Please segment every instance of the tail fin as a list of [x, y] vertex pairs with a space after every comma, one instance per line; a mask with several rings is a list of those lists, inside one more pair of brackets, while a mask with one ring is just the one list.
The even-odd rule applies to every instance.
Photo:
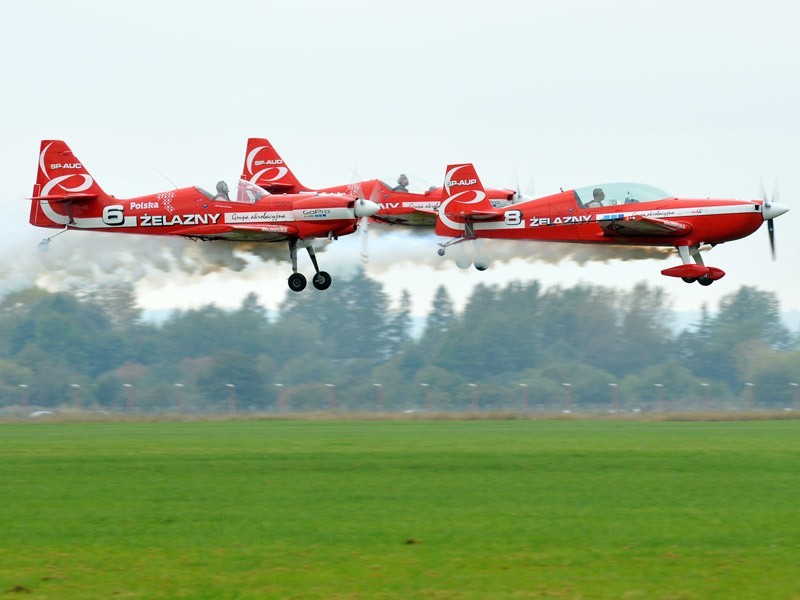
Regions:
[[247, 146], [247, 150], [241, 179], [245, 180], [262, 188], [271, 193], [297, 193], [307, 189], [298, 180], [286, 165], [281, 157], [268, 140], [263, 138], [249, 138]]
[[109, 197], [101, 188], [65, 142], [60, 140], [41, 140], [36, 182], [33, 189], [29, 222], [36, 226], [50, 227], [71, 222], [71, 217], [64, 216], [50, 208], [51, 203], [69, 205], [77, 202], [83, 205], [95, 202], [104, 203]]
[[492, 205], [485, 191], [474, 167], [471, 163], [448, 165], [445, 177], [442, 195], [442, 201], [439, 207], [436, 228], [436, 235], [459, 237], [463, 236], [468, 224], [478, 221], [493, 220], [498, 218], [499, 214]]
[[107, 197], [106, 195], [66, 143], [60, 140], [42, 140], [41, 142], [36, 182], [33, 191], [33, 199], [52, 199], [56, 200], [77, 199], [90, 199]]

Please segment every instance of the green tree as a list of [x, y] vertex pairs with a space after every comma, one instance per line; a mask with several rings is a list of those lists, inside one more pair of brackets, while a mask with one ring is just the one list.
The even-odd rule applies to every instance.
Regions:
[[662, 288], [655, 288], [643, 282], [636, 285], [631, 291], [619, 297], [619, 312], [621, 320], [618, 326], [614, 325], [615, 338], [607, 350], [613, 359], [607, 363], [609, 368], [621, 377], [629, 373], [637, 372], [651, 364], [661, 362], [667, 359], [675, 341], [674, 335], [667, 324], [672, 312], [668, 308], [669, 298]]
[[84, 373], [94, 376], [124, 361], [127, 357], [122, 336], [114, 330], [104, 312], [91, 303], [81, 303], [66, 293], [46, 295], [18, 321], [12, 332], [9, 346], [12, 356], [20, 353], [25, 346], [37, 346], [47, 358], [47, 362], [65, 365], [73, 372]]
[[721, 299], [718, 313], [703, 323], [695, 334], [684, 336], [684, 352], [696, 376], [722, 381], [732, 388], [741, 387], [745, 380], [742, 372], [737, 366], [749, 353], [751, 349], [763, 346], [783, 351], [790, 346], [791, 338], [780, 317], [779, 303], [774, 293], [761, 291], [751, 287], [745, 286]]
[[435, 344], [443, 337], [447, 334], [451, 325], [456, 318], [454, 306], [445, 286], [439, 285], [436, 290], [432, 303], [431, 310], [427, 316], [426, 325], [422, 338], [426, 344], [430, 345]]
[[403, 289], [401, 296], [399, 306], [396, 310], [391, 311], [386, 328], [385, 336], [386, 338], [386, 352], [387, 358], [395, 356], [403, 350], [411, 340], [411, 296], [408, 290]]
[[238, 409], [255, 409], [262, 410], [272, 405], [266, 400], [274, 395], [267, 392], [268, 379], [264, 373], [260, 371], [252, 356], [239, 351], [231, 350], [223, 350], [213, 356], [213, 363], [210, 369], [201, 375], [198, 379], [198, 385], [211, 404], [221, 408], [225, 407], [229, 402], [234, 401]]

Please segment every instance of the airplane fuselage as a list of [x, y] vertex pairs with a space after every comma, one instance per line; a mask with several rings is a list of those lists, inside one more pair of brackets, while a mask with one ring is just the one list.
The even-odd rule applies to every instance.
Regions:
[[[690, 199], [669, 198], [660, 200], [591, 208], [584, 207], [576, 199], [574, 191], [567, 191], [555, 195], [519, 203], [497, 210], [496, 218], [477, 219], [466, 225], [472, 232], [466, 237], [553, 241], [576, 243], [597, 243], [663, 246], [715, 244], [746, 237], [758, 229], [764, 221], [761, 201]], [[675, 224], [674, 232], [659, 231], [649, 235], [644, 231], [638, 231], [634, 234], [622, 227], [615, 227], [612, 223], [634, 222], [638, 219], [664, 221]], [[448, 210], [446, 206], [441, 220], [454, 229], [464, 229], [466, 217]]]
[[311, 194], [297, 196], [266, 196], [252, 203], [237, 202], [218, 198], [210, 198], [193, 186], [155, 194], [127, 199], [60, 201], [39, 200], [32, 208], [31, 223], [41, 227], [110, 231], [121, 233], [199, 237], [224, 234], [235, 227], [238, 231], [237, 238], [245, 237], [248, 230], [275, 234], [275, 240], [280, 239], [280, 234], [299, 237], [319, 237], [344, 235], [353, 232], [355, 227], [354, 198], [341, 195]]

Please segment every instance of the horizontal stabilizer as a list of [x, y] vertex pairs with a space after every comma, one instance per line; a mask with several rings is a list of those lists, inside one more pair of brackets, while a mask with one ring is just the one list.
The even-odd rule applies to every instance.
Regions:
[[504, 215], [497, 212], [490, 212], [472, 211], [468, 212], [464, 211], [465, 212], [446, 212], [446, 216], [458, 222], [475, 222], [498, 221], [504, 219]]
[[[305, 193], [302, 190], [295, 190], [296, 186], [292, 184], [276, 183], [265, 183], [259, 186], [261, 188], [271, 193]], [[312, 191], [307, 191], [306, 193], [315, 193]]]
[[89, 201], [98, 199], [98, 194], [69, 194], [65, 195], [60, 195], [33, 196], [29, 200], [36, 201], [64, 202], [83, 201]]

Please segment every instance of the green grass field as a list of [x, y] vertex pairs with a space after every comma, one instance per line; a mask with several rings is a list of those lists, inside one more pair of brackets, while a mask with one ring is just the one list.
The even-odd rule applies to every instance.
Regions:
[[663, 598], [800, 598], [800, 421], [721, 422], [505, 421], [281, 421], [254, 421], [0, 424], [0, 594], [40, 598]]

